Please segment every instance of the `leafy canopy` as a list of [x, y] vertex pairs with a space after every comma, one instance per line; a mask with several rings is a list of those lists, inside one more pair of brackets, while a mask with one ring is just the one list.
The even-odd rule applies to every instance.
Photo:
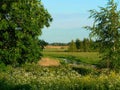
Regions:
[[40, 58], [41, 55], [40, 52], [41, 49], [39, 45], [39, 41], [38, 36], [41, 35], [41, 29], [45, 26], [49, 27], [50, 24], [49, 24], [52, 20], [51, 16], [50, 15], [46, 9], [45, 9], [40, 0], [0, 0], [0, 62], [2, 63], [15, 65], [17, 64], [21, 64], [27, 62], [37, 62]]
[[118, 4], [113, 1], [115, 0], [109, 0], [106, 7], [98, 7], [101, 9], [98, 11], [94, 10], [90, 10], [90, 18], [93, 18], [94, 19], [94, 23], [92, 27], [85, 27], [90, 30], [91, 30], [91, 36], [95, 37], [99, 43], [99, 47], [100, 47], [99, 51], [102, 55], [102, 62], [101, 60], [102, 64], [100, 65], [104, 65], [104, 67], [115, 69], [120, 67], [120, 54], [119, 56], [120, 50], [120, 11], [118, 11], [117, 5]]

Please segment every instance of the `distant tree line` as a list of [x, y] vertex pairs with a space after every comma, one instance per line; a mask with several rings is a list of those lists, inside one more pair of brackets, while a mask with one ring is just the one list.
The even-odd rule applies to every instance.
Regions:
[[98, 43], [100, 41], [94, 41], [90, 39], [86, 38], [82, 39], [84, 40], [76, 39], [75, 41], [73, 40], [70, 41], [72, 42], [64, 43], [57, 42], [53, 43], [49, 43], [43, 40], [41, 40], [40, 39], [39, 44], [42, 49], [44, 49], [44, 47], [48, 45], [57, 46], [68, 46], [68, 50], [66, 51], [72, 52], [76, 52], [74, 51], [81, 52], [87, 52], [98, 51], [99, 48]]
[[64, 43], [57, 42], [53, 43], [49, 43], [49, 45], [58, 46], [67, 46], [68, 44], [69, 43]]
[[68, 51], [72, 52], [77, 51], [81, 52], [85, 52], [98, 51], [98, 43], [97, 45], [98, 41], [94, 41], [90, 39], [86, 38], [82, 39], [84, 40], [77, 39], [74, 41], [73, 39], [68, 45]]

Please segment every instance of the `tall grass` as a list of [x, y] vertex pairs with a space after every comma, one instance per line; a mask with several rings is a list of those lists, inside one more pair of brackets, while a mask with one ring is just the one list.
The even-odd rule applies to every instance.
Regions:
[[47, 67], [41, 67], [37, 65], [33, 64], [27, 64], [22, 67], [14, 68], [10, 67], [4, 68], [4, 70], [1, 69], [0, 72], [0, 90], [120, 90], [120, 73], [116, 73], [112, 71], [107, 75], [103, 73], [102, 73], [99, 75], [91, 74], [83, 76], [72, 70], [71, 68], [67, 67]]

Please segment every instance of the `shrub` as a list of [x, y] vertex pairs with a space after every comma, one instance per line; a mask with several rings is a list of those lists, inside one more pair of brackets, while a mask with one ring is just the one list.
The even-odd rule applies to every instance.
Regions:
[[91, 74], [83, 76], [82, 74], [82, 76], [76, 72], [71, 69], [71, 68], [67, 66], [63, 67], [64, 66], [56, 67], [43, 67], [33, 64], [28, 64], [26, 65], [21, 67], [13, 68], [12, 69], [7, 71], [7, 72], [0, 71], [0, 90], [120, 90], [120, 73], [116, 73], [112, 71], [111, 71], [109, 75], [102, 73], [101, 74], [97, 76], [98, 75], [93, 75]]
[[79, 65], [72, 65], [72, 69], [79, 73], [79, 74], [83, 75], [87, 75], [93, 73], [93, 72], [95, 69], [95, 68], [91, 66]]

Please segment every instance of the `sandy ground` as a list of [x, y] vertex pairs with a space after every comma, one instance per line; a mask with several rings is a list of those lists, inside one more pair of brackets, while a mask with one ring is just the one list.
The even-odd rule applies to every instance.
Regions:
[[39, 61], [39, 65], [44, 66], [59, 66], [60, 65], [59, 60], [54, 59], [50, 58], [43, 58]]

